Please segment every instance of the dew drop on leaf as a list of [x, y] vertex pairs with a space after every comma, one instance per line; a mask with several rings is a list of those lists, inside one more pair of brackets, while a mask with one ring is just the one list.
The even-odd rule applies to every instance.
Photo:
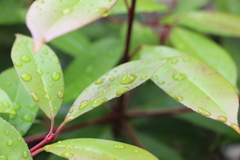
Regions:
[[17, 110], [21, 108], [21, 105], [20, 104], [16, 102], [14, 105], [14, 108]]
[[124, 149], [126, 146], [123, 144], [115, 144], [114, 146], [115, 148]]
[[172, 59], [170, 62], [170, 63], [175, 64], [179, 63], [178, 62], [178, 59]]
[[139, 78], [142, 80], [144, 80], [149, 76], [143, 76]]
[[68, 9], [64, 9], [63, 12], [64, 15], [70, 14], [73, 10], [72, 8], [66, 8]]
[[23, 62], [27, 62], [31, 61], [31, 58], [29, 56], [25, 55], [23, 56], [19, 59]]
[[182, 101], [184, 98], [183, 97], [179, 95], [176, 95], [172, 97], [177, 101]]
[[22, 80], [26, 82], [31, 81], [32, 77], [33, 76], [27, 73], [23, 73], [25, 74], [21, 74], [21, 76], [20, 76]]
[[129, 84], [134, 81], [137, 77], [136, 75], [132, 74], [127, 74], [123, 76], [122, 76], [120, 80], [120, 83], [123, 84]]
[[95, 100], [94, 100], [92, 104], [92, 107], [96, 107], [102, 104], [107, 101], [107, 98], [99, 98]]
[[172, 77], [173, 79], [179, 81], [187, 78], [187, 75], [183, 73], [176, 73], [178, 74], [174, 74]]
[[197, 112], [204, 116], [210, 116], [212, 114], [210, 112], [200, 107], [197, 109]]
[[233, 123], [229, 126], [232, 128], [240, 134], [240, 129], [238, 125], [234, 123]]
[[59, 99], [62, 99], [64, 96], [64, 92], [62, 91], [58, 91], [57, 95]]
[[9, 135], [9, 131], [6, 131], [5, 134], [8, 135]]
[[28, 154], [25, 150], [22, 154], [23, 157], [26, 158], [28, 157]]
[[79, 106], [79, 109], [83, 109], [88, 105], [90, 101], [89, 100], [85, 100], [81, 102]]
[[103, 83], [105, 79], [104, 78], [100, 78], [102, 79], [97, 79], [99, 80], [95, 81], [95, 85], [96, 83], [98, 85]]
[[51, 99], [51, 98], [50, 94], [46, 94], [45, 96], [46, 100], [50, 101]]
[[112, 0], [104, 0], [107, 2], [112, 2]]
[[225, 123], [227, 121], [227, 117], [223, 116], [218, 116], [217, 118], [217, 122], [218, 121]]
[[115, 79], [115, 77], [110, 77], [109, 79], [110, 81], [114, 81]]
[[52, 80], [56, 81], [60, 79], [61, 75], [61, 73], [59, 72], [54, 72], [52, 75]]
[[123, 94], [130, 90], [130, 88], [128, 87], [124, 87], [122, 88], [118, 90], [117, 89], [116, 96], [119, 97]]
[[27, 114], [23, 116], [22, 119], [23, 120], [27, 122], [32, 122], [33, 120], [33, 115], [31, 114]]
[[61, 154], [61, 156], [68, 159], [69, 158], [73, 157], [75, 155], [69, 152], [65, 152]]
[[7, 102], [1, 102], [1, 103], [3, 106], [8, 108], [9, 106], [10, 108], [10, 104]]
[[21, 62], [17, 62], [13, 64], [15, 64], [15, 66], [20, 67], [22, 66], [22, 63]]
[[[10, 140], [8, 140], [7, 143], [8, 146], [12, 146], [14, 143], [14, 141]], [[0, 158], [0, 160], [1, 160], [1, 159]]]
[[75, 147], [71, 145], [68, 145], [64, 148], [66, 149], [75, 148]]
[[7, 160], [7, 156], [4, 155], [0, 155], [0, 160]]
[[19, 142], [23, 140], [21, 139], [23, 138], [19, 137], [17, 139]]
[[153, 81], [154, 80], [158, 80], [158, 76], [157, 75], [153, 75], [155, 76], [152, 76]]
[[162, 85], [165, 84], [165, 81], [161, 81], [157, 82], [158, 85]]
[[43, 75], [43, 73], [41, 69], [37, 69], [38, 74], [41, 76]]
[[39, 97], [34, 93], [32, 93], [31, 96], [34, 101], [37, 102], [39, 101]]

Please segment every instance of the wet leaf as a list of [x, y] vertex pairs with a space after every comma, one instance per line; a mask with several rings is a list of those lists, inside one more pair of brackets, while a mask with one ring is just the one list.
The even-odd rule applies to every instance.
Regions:
[[166, 62], [166, 60], [159, 60], [155, 61], [135, 61], [123, 64], [113, 69], [98, 79], [84, 90], [78, 97], [69, 111], [65, 119], [65, 122], [71, 121], [79, 116], [114, 98], [118, 97], [143, 83], [147, 80], [155, 73], [158, 68]]
[[[136, 11], [136, 13], [143, 12], [162, 12], [167, 11], [167, 6], [158, 2], [154, 0], [147, 0], [149, 1], [143, 0], [137, 0], [136, 5], [135, 13]], [[124, 0], [119, 0], [117, 3], [110, 12], [110, 14], [120, 14], [127, 13], [127, 8], [125, 4]], [[127, 1], [129, 5], [132, 3], [130, 2], [132, 1], [128, 0]]]
[[95, 139], [91, 139], [85, 138], [87, 139], [73, 139], [62, 141], [49, 145], [48, 145], [43, 148], [45, 151], [53, 153], [65, 158], [73, 160], [74, 158], [77, 159], [86, 159], [91, 160], [95, 159], [108, 160], [113, 160], [122, 159], [126, 160], [141, 159], [154, 160], [158, 160], [155, 156], [148, 152], [138, 147], [123, 143], [107, 140]]
[[0, 130], [1, 128], [0, 137], [1, 137], [0, 142], [0, 149], [1, 147], [0, 154], [0, 159], [3, 160], [32, 160], [32, 158], [28, 148], [26, 144], [20, 134], [8, 123], [0, 117]]
[[224, 36], [239, 37], [240, 35], [240, 25], [239, 27], [240, 21], [240, 17], [229, 14], [217, 12], [209, 12], [203, 11], [205, 12], [190, 12], [186, 14], [177, 15], [172, 17], [172, 20], [177, 22], [177, 24], [179, 24], [200, 32], [213, 34], [216, 35]]
[[46, 45], [45, 45], [35, 54], [32, 52], [33, 40], [25, 36], [18, 34], [16, 40], [12, 49], [12, 53], [11, 54], [13, 62], [21, 81], [27, 90], [29, 94], [35, 102], [49, 118], [53, 118], [57, 113], [60, 107], [64, 93], [64, 89], [63, 76], [60, 64], [58, 59], [54, 52]]
[[32, 34], [35, 44], [35, 51], [37, 51], [43, 43], [48, 42], [53, 39], [68, 32], [72, 31], [76, 29], [84, 26], [100, 18], [104, 15], [109, 12], [109, 10], [116, 4], [117, 0], [70, 0], [72, 1], [64, 0], [46, 0], [48, 1], [40, 0], [36, 0], [31, 6], [27, 14], [27, 25]]
[[[90, 46], [86, 48], [87, 52], [81, 53], [75, 58], [65, 70], [64, 73], [66, 87], [65, 91], [66, 95], [63, 101], [64, 104], [74, 101], [82, 91], [99, 77], [108, 71], [112, 68], [117, 65], [118, 61], [119, 62], [123, 52], [123, 48], [120, 42], [115, 38], [108, 37], [100, 40], [94, 43]], [[79, 80], [81, 80], [81, 83], [79, 83]], [[76, 68], [80, 68], [81, 69], [76, 69]]]
[[21, 135], [24, 135], [28, 130], [31, 126], [34, 121], [38, 111], [38, 107], [37, 106], [27, 92], [20, 80], [14, 68], [11, 68], [1, 73], [0, 78], [0, 86], [9, 96], [17, 113], [16, 115], [10, 115], [8, 119], [8, 122], [15, 127], [15, 129], [19, 131]]
[[173, 29], [170, 34], [170, 40], [171, 44], [179, 50], [189, 55], [191, 55], [202, 60], [204, 62], [215, 69], [216, 70], [227, 79], [228, 79], [230, 83], [236, 86], [237, 76], [237, 71], [236, 66], [233, 60], [229, 55], [227, 51], [226, 51], [220, 46], [214, 42], [202, 35], [185, 29], [179, 28], [173, 28]]
[[16, 114], [16, 112], [14, 108], [13, 107], [12, 102], [6, 92], [0, 88], [0, 113], [3, 113]]
[[[240, 134], [240, 131], [237, 120], [238, 106], [238, 97], [234, 86], [230, 84], [227, 80], [216, 71], [210, 67], [206, 64], [192, 57], [184, 57], [180, 58], [171, 60], [166, 64], [159, 68], [152, 78], [153, 82], [162, 89], [174, 99], [204, 116], [217, 120], [224, 123], [228, 125], [234, 129]], [[140, 52], [142, 58], [146, 59], [147, 57], [152, 58], [162, 58], [167, 56], [174, 57], [173, 55], [177, 55], [177, 51], [173, 49], [165, 47], [165, 52], [161, 52], [163, 47], [144, 46]]]

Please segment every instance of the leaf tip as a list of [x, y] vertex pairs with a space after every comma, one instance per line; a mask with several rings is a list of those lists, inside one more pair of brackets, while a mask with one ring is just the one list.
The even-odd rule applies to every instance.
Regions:
[[240, 129], [238, 125], [239, 124], [232, 123], [230, 126], [230, 127], [240, 134]]

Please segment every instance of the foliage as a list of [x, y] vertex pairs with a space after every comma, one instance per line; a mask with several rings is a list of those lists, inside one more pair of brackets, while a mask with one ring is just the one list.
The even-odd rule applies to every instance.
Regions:
[[[0, 46], [2, 53], [1, 57], [0, 94], [0, 143], [0, 160], [10, 160], [15, 159], [24, 160], [37, 159], [55, 160], [68, 159], [73, 160], [82, 159], [121, 160], [119, 159], [160, 160], [176, 159], [181, 160], [239, 159], [240, 157], [229, 156], [227, 147], [239, 142], [238, 108], [239, 104], [238, 93], [240, 82], [238, 77], [240, 68], [238, 48], [240, 25], [240, 9], [238, 0], [220, 1], [222, 0], [197, 0], [193, 1], [181, 0], [166, 1], [162, 0], [100, 0], [37, 0], [33, 2], [29, 0], [20, 1], [11, 0], [0, 2], [0, 26], [2, 33]], [[17, 32], [21, 34], [16, 34], [14, 44], [11, 35]]]

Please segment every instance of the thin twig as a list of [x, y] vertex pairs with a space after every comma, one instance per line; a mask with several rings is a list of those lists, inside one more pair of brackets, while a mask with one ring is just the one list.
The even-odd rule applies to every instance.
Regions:
[[175, 109], [170, 109], [162, 110], [164, 109], [158, 110], [146, 111], [140, 110], [136, 110], [128, 111], [126, 114], [127, 117], [130, 118], [143, 117], [147, 117], [160, 116], [171, 115], [180, 113], [191, 112], [192, 110], [188, 108], [173, 108]]
[[43, 151], [43, 148], [40, 148], [31, 153], [31, 155], [32, 157], [39, 153]]
[[122, 125], [124, 129], [135, 145], [141, 148], [145, 149], [145, 148], [142, 143], [138, 138], [136, 134], [135, 133], [134, 129], [128, 124], [126, 120], [122, 120]]

